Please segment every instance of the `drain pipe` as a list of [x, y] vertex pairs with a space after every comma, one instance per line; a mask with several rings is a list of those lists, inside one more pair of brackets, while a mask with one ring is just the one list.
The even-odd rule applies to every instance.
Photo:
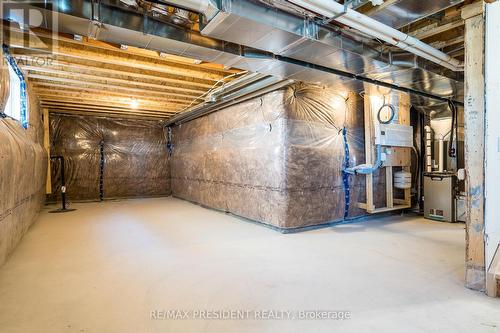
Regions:
[[425, 134], [425, 156], [426, 172], [432, 172], [432, 131], [430, 126], [426, 125], [424, 128]]
[[450, 56], [411, 36], [377, 21], [352, 9], [348, 9], [344, 13], [344, 5], [332, 0], [288, 0], [292, 3], [305, 9], [336, 21], [373, 37], [384, 41], [416, 55], [441, 65], [454, 71], [463, 71], [464, 67], [464, 63]]

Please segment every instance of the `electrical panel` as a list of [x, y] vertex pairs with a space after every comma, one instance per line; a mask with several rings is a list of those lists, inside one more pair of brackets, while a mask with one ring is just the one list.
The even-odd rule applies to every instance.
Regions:
[[384, 146], [399, 147], [413, 147], [413, 128], [412, 126], [397, 124], [379, 124], [376, 127], [376, 136], [375, 140], [377, 144]]

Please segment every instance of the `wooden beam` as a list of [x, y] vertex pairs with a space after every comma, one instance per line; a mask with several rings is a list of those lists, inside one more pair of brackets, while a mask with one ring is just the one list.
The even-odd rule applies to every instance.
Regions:
[[51, 38], [39, 36], [39, 41], [28, 40], [29, 36], [23, 32], [11, 29], [9, 34], [6, 34], [7, 42], [11, 47], [24, 49], [26, 45], [30, 45], [31, 50], [36, 50], [39, 52], [47, 52], [47, 55], [59, 55], [67, 57], [123, 66], [131, 66], [138, 68], [157, 71], [176, 75], [217, 81], [221, 79], [225, 76], [223, 72], [205, 69], [195, 68], [193, 66], [178, 64], [174, 64], [170, 62], [121, 52], [116, 50], [98, 49], [87, 44], [83, 43], [72, 43], [62, 40], [58, 40], [56, 44]]
[[42, 105], [50, 109], [61, 109], [77, 111], [86, 112], [107, 112], [129, 114], [143, 114], [163, 116], [168, 116], [175, 115], [177, 112], [169, 111], [162, 112], [154, 111], [145, 111], [115, 108], [109, 107], [110, 108], [92, 106], [64, 104], [55, 104], [47, 103]]
[[46, 97], [40, 99], [43, 106], [44, 105], [52, 105], [56, 104], [61, 105], [69, 105], [85, 107], [89, 107], [93, 106], [102, 109], [110, 108], [111, 109], [120, 109], [134, 111], [141, 111], [164, 112], [176, 112], [180, 109], [178, 107], [174, 107], [154, 108], [148, 106], [147, 108], [139, 106], [138, 108], [131, 108], [128, 104], [114, 103], [110, 103], [106, 102], [89, 100], [77, 99], [62, 99], [56, 98]]
[[[136, 79], [125, 79], [88, 74], [83, 73], [62, 71], [51, 68], [37, 68], [29, 67], [29, 72], [28, 76], [33, 75], [40, 75], [48, 77], [57, 77], [81, 79], [82, 81], [101, 82], [110, 85], [117, 84], [121, 86], [125, 86], [144, 87], [148, 89], [153, 88], [163, 90], [168, 90], [174, 92], [180, 92], [195, 95], [199, 95], [206, 91], [205, 89], [199, 88], [183, 88], [179, 86], [163, 84], [158, 84], [147, 82], [139, 81]], [[46, 74], [39, 74], [44, 73]]]
[[60, 70], [72, 71], [76, 70], [81, 71], [87, 71], [100, 76], [115, 75], [162, 82], [184, 85], [191, 87], [203, 88], [200, 90], [205, 90], [211, 88], [215, 82], [211, 80], [189, 79], [185, 77], [170, 75], [160, 72], [143, 70], [128, 66], [115, 66], [103, 63], [100, 63], [84, 61], [78, 62], [76, 58], [72, 61], [56, 60], [51, 61], [50, 64], [43, 63], [38, 65], [34, 56], [28, 56], [24, 62], [24, 60], [20, 62], [20, 67], [27, 69], [46, 68], [48, 67]]
[[460, 36], [452, 39], [442, 41], [438, 41], [430, 43], [431, 46], [438, 49], [442, 49], [453, 45], [459, 44], [463, 44], [464, 42], [464, 36]]
[[27, 76], [32, 84], [40, 85], [44, 85], [57, 86], [66, 85], [76, 87], [80, 87], [97, 89], [101, 89], [104, 91], [113, 91], [135, 93], [143, 94], [147, 93], [152, 95], [169, 97], [173, 95], [180, 97], [183, 97], [190, 100], [194, 100], [197, 96], [189, 95], [191, 94], [178, 93], [171, 91], [160, 91], [152, 89], [147, 90], [143, 88], [125, 87], [113, 85], [112, 86], [102, 83], [91, 82], [74, 79], [55, 77], [46, 76], [33, 74]]
[[206, 62], [199, 62], [199, 60], [177, 55], [162, 53], [154, 50], [150, 50], [132, 46], [128, 46], [126, 50], [122, 49], [120, 44], [116, 44], [108, 42], [96, 40], [83, 36], [82, 40], [80, 41], [75, 40], [74, 35], [62, 33], [54, 34], [54, 32], [43, 28], [30, 27], [30, 31], [38, 36], [42, 36], [60, 41], [77, 44], [82, 44], [96, 48], [115, 51], [127, 54], [135, 55], [153, 59], [156, 60], [162, 60], [169, 63], [194, 66], [200, 69], [218, 71], [226, 74], [230, 74], [240, 72], [240, 70], [234, 69], [225, 69], [225, 65]]
[[421, 40], [450, 30], [455, 29], [464, 25], [464, 21], [460, 19], [459, 20], [453, 21], [446, 24], [441, 25], [437, 23], [430, 24], [420, 29], [414, 31], [409, 34], [414, 37]]
[[93, 104], [97, 105], [106, 106], [120, 107], [129, 109], [133, 110], [137, 109], [141, 110], [158, 111], [177, 109], [181, 109], [186, 106], [175, 104], [156, 104], [146, 103], [143, 101], [138, 101], [138, 108], [133, 107], [131, 101], [113, 101], [113, 99], [108, 99], [93, 97], [92, 96], [86, 97], [82, 96], [76, 97], [61, 95], [56, 96], [50, 95], [40, 94], [38, 96], [40, 100], [44, 102], [48, 101], [61, 102], [67, 102], [87, 104]]
[[386, 180], [386, 207], [391, 208], [395, 207], [394, 206], [394, 202], [393, 183], [393, 170], [392, 166], [387, 166], [386, 168], [385, 166]]
[[172, 102], [176, 101], [176, 103], [183, 104], [188, 104], [194, 99], [188, 99], [183, 97], [179, 97], [174, 95], [164, 96], [158, 96], [149, 94], [146, 90], [144, 93], [130, 93], [118, 92], [111, 90], [106, 90], [83, 87], [78, 87], [65, 85], [42, 83], [31, 84], [33, 90], [36, 92], [41, 93], [45, 92], [48, 93], [52, 92], [57, 93], [61, 92], [65, 93], [72, 92], [76, 92], [90, 94], [94, 93], [99, 95], [116, 96], [127, 97], [135, 99], [145, 99], [155, 101]]
[[[374, 139], [372, 131], [373, 123], [372, 112], [373, 114], [371, 102], [369, 97], [372, 90], [374, 90], [372, 85], [367, 86], [368, 95], [364, 99], [364, 111], [365, 145], [365, 164], [373, 164], [372, 147], [373, 147], [372, 143]], [[365, 208], [368, 213], [374, 212], [375, 208], [373, 194], [373, 174], [367, 174], [365, 178], [366, 190], [366, 204]]]
[[160, 106], [171, 105], [185, 106], [191, 103], [188, 101], [183, 101], [167, 99], [155, 99], [144, 97], [144, 95], [140, 96], [122, 95], [118, 95], [103, 93], [95, 93], [75, 90], [77, 91], [45, 89], [34, 88], [35, 93], [41, 98], [44, 96], [48, 96], [65, 98], [78, 98], [94, 100], [129, 103], [135, 101], [142, 105], [156, 105]]
[[467, 196], [466, 233], [466, 287], [476, 290], [484, 290], [486, 270], [485, 265], [484, 222], [484, 162], [485, 156], [484, 152], [485, 130], [485, 106], [484, 53], [484, 22], [481, 3], [479, 12], [475, 10], [479, 7], [475, 5], [464, 7], [462, 14], [465, 24], [465, 95], [464, 118], [465, 156], [465, 170], [467, 170], [466, 187]]
[[117, 111], [116, 112], [110, 111], [94, 111], [74, 110], [62, 108], [51, 108], [50, 113], [67, 114], [85, 116], [95, 116], [114, 117], [123, 118], [142, 119], [146, 119], [167, 120], [170, 116], [153, 115], [149, 114], [135, 113], [129, 113]]

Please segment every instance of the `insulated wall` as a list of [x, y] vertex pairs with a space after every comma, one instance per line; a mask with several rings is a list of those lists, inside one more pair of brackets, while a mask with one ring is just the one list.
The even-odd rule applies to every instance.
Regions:
[[[351, 164], [358, 164], [364, 162], [363, 98], [356, 93], [342, 92], [315, 86], [298, 84], [199, 118], [174, 128], [174, 151], [172, 161], [172, 191], [175, 196], [281, 228], [285, 229], [316, 225], [362, 215], [356, 204], [365, 200], [365, 180], [364, 176], [348, 177], [349, 184], [344, 185], [342, 172], [346, 148], [341, 130], [345, 127]], [[381, 180], [385, 178], [375, 174], [375, 182], [380, 191], [380, 198], [376, 197], [378, 203], [385, 198], [385, 183]]]
[[[47, 159], [45, 151], [42, 145], [43, 135], [43, 128], [38, 100], [28, 90], [28, 109], [29, 123], [27, 129], [23, 128], [19, 121], [7, 118], [0, 118], [0, 265], [3, 263], [36, 218], [44, 202], [45, 196], [45, 186]], [[1, 79], [1, 87], [3, 92], [4, 83], [8, 80], [8, 73], [2, 72]]]
[[[69, 200], [88, 201], [104, 199], [162, 196], [170, 195], [170, 175], [169, 156], [167, 148], [166, 132], [161, 122], [148, 120], [91, 117], [57, 114], [50, 113], [51, 156], [64, 156], [65, 164], [66, 192]], [[60, 199], [61, 183], [60, 162], [53, 160], [52, 167], [52, 195], [48, 198], [52, 201]]]

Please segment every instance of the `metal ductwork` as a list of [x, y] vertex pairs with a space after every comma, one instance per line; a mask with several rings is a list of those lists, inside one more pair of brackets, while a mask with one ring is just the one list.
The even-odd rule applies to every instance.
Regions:
[[368, 13], [366, 15], [386, 25], [396, 29], [399, 29], [412, 23], [463, 2], [465, 0], [435, 0], [431, 1], [413, 0], [398, 0], [394, 1], [387, 1], [383, 4], [381, 6], [375, 7]]
[[[370, 36], [429, 60], [454, 71], [463, 71], [463, 63], [417, 39], [369, 17], [332, 0], [290, 0], [290, 2], [306, 10], [332, 21], [334, 20]], [[246, 16], [250, 20], [254, 20], [273, 25], [280, 31], [285, 31], [305, 29], [314, 34], [318, 28], [313, 24], [309, 25], [307, 20], [302, 20], [298, 28], [294, 23], [288, 24], [285, 19], [273, 20], [279, 16], [277, 10], [249, 0], [222, 0], [220, 4], [221, 10], [214, 18], [207, 17], [209, 23], [202, 33], [215, 37], [221, 34], [220, 28], [215, 30], [214, 26], [232, 27], [225, 32], [240, 35], [251, 38], [254, 34], [258, 35], [262, 33], [261, 29], [254, 31], [245, 25], [235, 24], [237, 18], [233, 22], [228, 14], [235, 13], [241, 13], [245, 11], [253, 11], [256, 15], [259, 11], [265, 16]], [[271, 52], [279, 52], [283, 42], [288, 44], [287, 35], [274, 30], [275, 35], [278, 45]], [[190, 0], [192, 10], [201, 7], [207, 6], [210, 0]], [[301, 32], [304, 38], [314, 37]], [[251, 47], [260, 48], [260, 43]], [[242, 45], [249, 45], [242, 41]], [[290, 22], [297, 21], [291, 18]], [[166, 1], [172, 3], [179, 1]], [[281, 16], [286, 15], [281, 12]]]
[[347, 8], [344, 12], [344, 6], [334, 1], [328, 0], [291, 0], [289, 1], [303, 8], [350, 27], [373, 37], [384, 41], [395, 46], [436, 63], [454, 71], [463, 71], [463, 63], [419, 40], [402, 32], [373, 19], [354, 10]]
[[[239, 44], [252, 46], [285, 58], [289, 58], [389, 83], [408, 88], [446, 97], [463, 98], [463, 83], [453, 78], [461, 78], [461, 73], [449, 73], [452, 78], [446, 77], [426, 69], [422, 65], [421, 59], [410, 53], [399, 54], [395, 53], [382, 53], [366, 44], [352, 39], [335, 30], [330, 30], [311, 21], [274, 8], [253, 0], [222, 0], [220, 12], [201, 29], [203, 35]], [[310, 81], [309, 72], [305, 71], [294, 72], [288, 63], [285, 67], [276, 66], [273, 75], [282, 75], [297, 80]], [[269, 68], [247, 68], [256, 71], [265, 71]], [[331, 80], [327, 80], [324, 84], [332, 84]]]
[[[333, 86], [341, 90], [361, 91], [365, 89], [364, 82], [383, 85], [409, 92], [413, 96], [422, 95], [418, 100], [424, 102], [434, 99], [453, 98], [463, 100], [463, 83], [416, 67], [417, 61], [405, 59], [408, 67], [391, 64], [391, 55], [380, 53], [368, 46], [345, 37], [337, 32], [324, 29], [312, 30], [314, 38], [311, 38], [311, 26], [306, 24], [303, 19], [291, 15], [279, 16], [284, 12], [268, 7], [265, 12], [252, 13], [259, 15], [240, 23], [249, 24], [240, 38], [246, 38], [245, 43], [253, 44], [254, 40], [248, 36], [257, 36], [261, 42], [255, 44], [265, 50], [260, 50], [229, 41], [220, 28], [221, 40], [202, 35], [198, 32], [158, 21], [139, 12], [132, 10], [117, 0], [99, 1], [98, 21], [95, 20], [95, 2], [90, 0], [59, 1], [54, 9], [58, 11], [57, 26], [59, 32], [81, 35], [87, 35], [92, 31], [97, 39], [118, 44], [124, 44], [226, 65], [232, 67], [268, 75], [276, 76], [280, 80], [297, 80], [306, 82]], [[43, 11], [44, 20], [43, 25], [50, 30], [53, 26], [51, 9], [41, 5], [25, 5]], [[218, 22], [218, 14], [228, 17], [222, 22], [236, 21], [246, 16], [229, 12], [220, 11], [212, 21]], [[289, 20], [275, 22], [284, 16]], [[279, 52], [266, 52], [265, 48]], [[235, 8], [247, 9], [234, 4]], [[232, 36], [237, 37], [230, 31], [226, 32]], [[213, 31], [220, 31], [215, 25]], [[249, 1], [237, 1], [242, 4]]]
[[250, 73], [215, 90], [206, 98], [204, 102], [186, 110], [168, 120], [165, 125], [169, 126], [174, 124], [178, 125], [194, 119], [244, 101], [263, 95], [267, 93], [287, 86], [294, 82], [293, 80], [282, 80], [276, 77], [253, 73]]

